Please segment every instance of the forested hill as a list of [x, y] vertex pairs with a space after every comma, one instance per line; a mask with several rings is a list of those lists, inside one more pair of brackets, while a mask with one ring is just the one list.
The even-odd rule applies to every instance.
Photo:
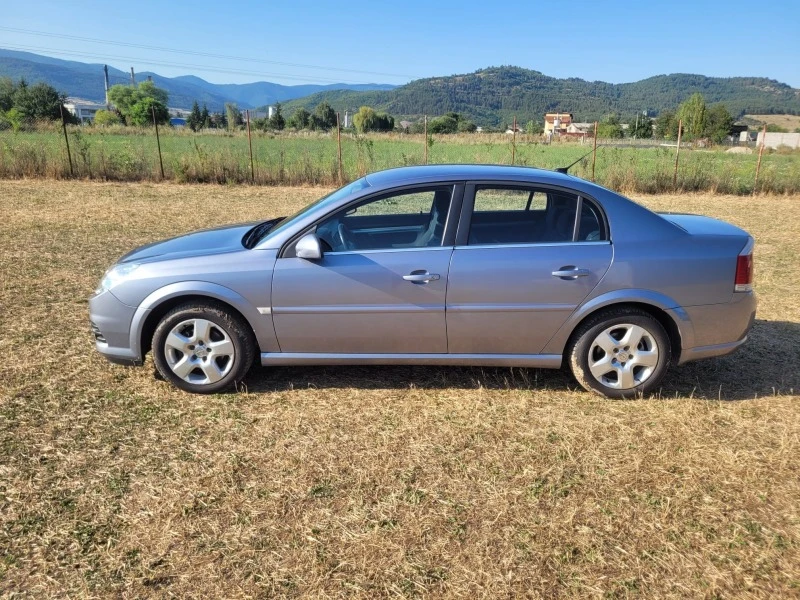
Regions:
[[572, 112], [578, 121], [592, 121], [612, 112], [620, 113], [624, 117], [646, 110], [651, 116], [667, 109], [673, 109], [695, 92], [701, 92], [708, 103], [722, 102], [735, 117], [744, 113], [767, 114], [800, 114], [800, 90], [770, 79], [753, 77], [718, 78], [689, 74], [660, 75], [633, 83], [613, 84], [597, 81], [591, 82], [576, 78], [560, 79], [547, 76], [539, 72], [516, 67], [492, 67], [469, 74], [416, 80], [393, 90], [357, 92], [342, 90], [319, 93], [289, 102], [285, 106], [285, 114], [290, 115], [295, 108], [302, 106], [312, 111], [320, 102], [327, 101], [336, 111], [356, 110], [364, 104], [398, 117], [414, 117], [424, 115], [440, 115], [451, 111], [463, 114], [479, 125], [493, 126], [510, 122], [515, 117], [523, 123], [530, 119], [541, 121], [545, 112]]

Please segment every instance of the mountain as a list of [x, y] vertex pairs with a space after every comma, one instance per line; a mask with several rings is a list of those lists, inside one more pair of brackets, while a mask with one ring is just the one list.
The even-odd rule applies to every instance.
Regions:
[[[359, 91], [391, 89], [395, 86], [384, 84], [360, 84], [298, 85], [288, 86], [267, 82], [259, 82], [243, 84], [214, 84], [192, 75], [169, 78], [150, 72], [136, 73], [136, 81], [143, 81], [150, 75], [156, 85], [168, 91], [170, 107], [190, 108], [196, 99], [200, 104], [206, 103], [210, 111], [222, 110], [225, 102], [237, 102], [240, 108], [250, 108], [267, 105], [326, 91], [344, 89]], [[105, 100], [103, 65], [64, 60], [32, 53], [0, 49], [0, 77], [10, 77], [16, 80], [23, 76], [29, 83], [44, 81], [67, 95], [100, 102]], [[126, 84], [130, 81], [130, 73], [109, 67], [110, 85], [119, 83]]]
[[[510, 123], [515, 116], [521, 124], [529, 120], [541, 121], [545, 112], [571, 112], [579, 122], [598, 120], [608, 113], [619, 112], [625, 120], [646, 109], [651, 116], [675, 108], [693, 93], [701, 92], [708, 103], [723, 102], [734, 116], [745, 114], [800, 114], [800, 90], [771, 79], [754, 77], [717, 78], [690, 74], [660, 75], [632, 83], [614, 84], [573, 78], [561, 79], [518, 67], [491, 67], [467, 74], [419, 79], [399, 87], [382, 84], [281, 85], [267, 82], [240, 84], [213, 84], [193, 75], [170, 78], [148, 72], [136, 73], [137, 82], [151, 76], [156, 85], [169, 91], [171, 107], [190, 108], [194, 100], [214, 111], [222, 110], [225, 102], [236, 102], [242, 108], [260, 107], [284, 101], [287, 118], [300, 105], [312, 111], [323, 100], [342, 113], [367, 105], [400, 118], [414, 119], [423, 115], [436, 116], [452, 111], [462, 113], [480, 125], [493, 126]], [[31, 53], [0, 49], [0, 75], [31, 82], [44, 81], [68, 95], [102, 102], [104, 98], [103, 66], [54, 58]], [[109, 67], [110, 84], [129, 83], [130, 73]]]
[[754, 77], [719, 78], [688, 74], [660, 75], [632, 83], [614, 84], [597, 81], [591, 82], [576, 78], [560, 79], [544, 75], [540, 72], [516, 67], [491, 67], [468, 74], [420, 79], [388, 91], [370, 91], [360, 92], [341, 90], [318, 93], [286, 103], [284, 112], [288, 115], [301, 106], [309, 110], [324, 101], [340, 112], [356, 110], [364, 104], [397, 117], [413, 119], [425, 115], [433, 116], [452, 111], [463, 114], [480, 125], [493, 126], [511, 123], [515, 116], [520, 124], [532, 119], [541, 123], [545, 112], [571, 112], [579, 122], [599, 120], [609, 113], [618, 111], [625, 119], [646, 109], [651, 116], [668, 109], [674, 109], [694, 92], [701, 92], [708, 103], [723, 102], [735, 117], [745, 113], [766, 114], [783, 113], [800, 114], [800, 90], [770, 79]]

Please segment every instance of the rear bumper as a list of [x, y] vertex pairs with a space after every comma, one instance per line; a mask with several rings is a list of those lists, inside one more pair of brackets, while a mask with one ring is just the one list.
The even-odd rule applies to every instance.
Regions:
[[701, 359], [722, 356], [732, 353], [744, 344], [755, 319], [757, 301], [754, 292], [735, 293], [730, 303], [689, 307], [682, 309], [684, 324], [677, 313], [671, 316], [680, 324], [682, 348], [679, 364]]
[[131, 347], [131, 324], [136, 308], [128, 306], [119, 301], [111, 292], [106, 291], [89, 299], [89, 315], [92, 332], [95, 338], [95, 348], [111, 362], [128, 366], [141, 365], [143, 361], [139, 352]]

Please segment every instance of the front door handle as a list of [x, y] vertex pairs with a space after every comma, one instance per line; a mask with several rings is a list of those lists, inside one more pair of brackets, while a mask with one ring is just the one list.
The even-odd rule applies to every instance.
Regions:
[[419, 270], [403, 276], [403, 280], [409, 281], [413, 283], [423, 284], [432, 281], [439, 280], [441, 275], [437, 274], [433, 274], [426, 271]]
[[560, 269], [552, 272], [552, 276], [560, 278], [564, 280], [572, 280], [590, 275], [590, 271], [587, 269], [581, 269], [572, 265], [568, 265], [560, 268]]

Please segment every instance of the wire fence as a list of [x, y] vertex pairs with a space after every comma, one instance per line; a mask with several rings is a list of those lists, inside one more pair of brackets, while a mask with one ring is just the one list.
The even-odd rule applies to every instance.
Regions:
[[570, 173], [619, 191], [647, 193], [706, 191], [737, 194], [766, 193], [800, 193], [800, 152], [765, 149], [763, 137], [759, 147], [701, 148], [682, 142], [659, 140], [595, 140], [590, 134], [579, 139], [546, 138], [522, 133], [474, 133], [433, 135], [396, 133], [363, 135], [337, 127], [328, 132], [256, 132], [248, 121], [242, 131], [206, 130], [197, 133], [170, 127], [79, 126], [63, 124], [28, 124], [15, 130], [0, 131], [0, 178], [76, 178], [115, 181], [162, 181], [212, 183], [247, 183], [263, 185], [340, 185], [365, 174], [386, 168], [431, 163], [476, 163], [509, 164], [554, 169], [573, 164]]

